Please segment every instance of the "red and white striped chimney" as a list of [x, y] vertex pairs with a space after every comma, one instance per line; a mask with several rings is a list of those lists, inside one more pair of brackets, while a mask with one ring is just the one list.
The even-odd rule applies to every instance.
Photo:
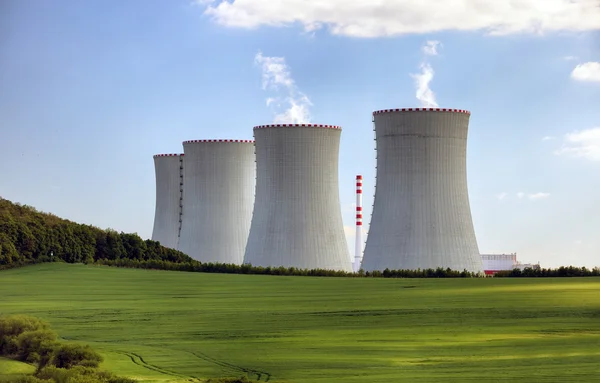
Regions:
[[356, 224], [355, 245], [355, 249], [354, 270], [357, 271], [360, 269], [360, 265], [362, 260], [362, 175], [356, 175]]

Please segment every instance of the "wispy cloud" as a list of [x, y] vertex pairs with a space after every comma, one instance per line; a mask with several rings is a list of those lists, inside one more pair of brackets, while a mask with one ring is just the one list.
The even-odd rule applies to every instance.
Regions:
[[578, 57], [576, 56], [572, 56], [568, 55], [570, 56], [564, 56], [563, 59], [569, 61], [573, 61], [578, 59]]
[[[436, 100], [435, 94], [430, 87], [430, 84], [433, 79], [435, 72], [429, 63], [425, 59], [420, 65], [421, 72], [416, 74], [410, 74], [414, 81], [416, 89], [416, 96], [422, 107], [438, 107], [438, 104]], [[434, 56], [438, 54], [438, 48], [442, 44], [438, 41], [427, 41], [422, 49], [426, 56]]]
[[441, 47], [441, 43], [438, 41], [434, 40], [430, 40], [426, 42], [426, 43], [422, 48], [423, 53], [427, 55], [434, 55], [432, 56], [438, 55], [438, 47]]
[[497, 193], [496, 197], [498, 200], [502, 200], [506, 198], [508, 194], [509, 193], [503, 192], [502, 192], [498, 194]]
[[577, 81], [596, 82], [600, 82], [600, 62], [585, 62], [587, 63], [580, 64], [575, 67], [571, 73], [571, 77]]
[[547, 141], [554, 140], [557, 138], [553, 136], [544, 136], [542, 139], [542, 141]]
[[559, 155], [565, 155], [580, 158], [584, 158], [593, 161], [600, 161], [600, 127], [596, 127], [590, 129], [569, 133], [564, 136], [563, 144], [561, 148], [555, 151], [554, 154]]
[[[310, 122], [310, 113], [309, 109], [312, 104], [309, 98], [299, 90], [292, 77], [284, 57], [274, 57], [264, 56], [259, 51], [255, 56], [255, 65], [261, 66], [262, 74], [262, 86], [263, 90], [269, 90], [285, 94], [280, 97], [268, 97], [265, 104], [269, 107], [273, 106], [276, 111], [274, 119], [274, 123], [306, 123]], [[285, 108], [282, 112], [282, 107]]]
[[588, 31], [600, 28], [600, 8], [595, 0], [538, 0], [516, 1], [450, 0], [441, 2], [437, 0], [425, 0], [418, 2], [411, 0], [382, 1], [362, 0], [349, 1], [345, 0], [302, 1], [294, 0], [234, 0], [222, 1], [196, 0], [205, 7], [204, 13], [217, 23], [225, 26], [252, 29], [260, 26], [285, 27], [300, 25], [306, 30], [313, 31], [323, 28], [335, 35], [369, 38], [410, 34], [421, 34], [445, 31], [479, 31], [494, 35], [503, 35], [521, 33], [531, 33], [536, 34], [553, 31]]
[[542, 192], [538, 192], [536, 193], [528, 194], [528, 197], [529, 199], [534, 201], [544, 199], [550, 197], [551, 194], [549, 193]]
[[518, 192], [517, 194], [516, 192], [517, 198], [522, 199], [526, 198], [532, 201], [534, 201], [547, 198], [551, 196], [551, 194], [550, 193], [542, 192], [532, 193]]

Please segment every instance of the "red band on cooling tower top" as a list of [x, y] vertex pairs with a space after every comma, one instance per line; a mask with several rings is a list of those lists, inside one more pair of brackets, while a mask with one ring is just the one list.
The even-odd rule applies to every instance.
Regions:
[[213, 143], [254, 143], [254, 140], [242, 140], [222, 139], [206, 139], [202, 140], [192, 140], [184, 141], [183, 144], [196, 143], [208, 143], [206, 142]]
[[254, 129], [274, 128], [289, 127], [302, 127], [319, 128], [336, 129], [341, 130], [340, 126], [327, 125], [315, 124], [272, 124], [270, 125], [265, 125], [255, 126]]
[[400, 108], [398, 109], [387, 109], [375, 111], [374, 110], [373, 115], [386, 113], [397, 112], [422, 112], [426, 111], [439, 112], [447, 112], [458, 113], [471, 114], [471, 112], [467, 110], [458, 109], [440, 108]]
[[183, 156], [185, 155], [180, 153], [178, 154], [157, 154], [153, 156], [154, 158], [159, 157], [170, 157], [179, 156]]

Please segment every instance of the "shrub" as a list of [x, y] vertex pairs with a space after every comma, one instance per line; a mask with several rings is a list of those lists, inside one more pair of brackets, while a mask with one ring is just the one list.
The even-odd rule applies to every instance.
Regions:
[[98, 367], [103, 358], [88, 345], [70, 344], [61, 344], [54, 352], [51, 362], [51, 364], [59, 368], [64, 368], [69, 369], [77, 366], [94, 367]]
[[49, 327], [47, 323], [37, 318], [28, 316], [18, 315], [10, 316], [0, 317], [0, 355], [9, 356], [13, 356], [19, 354], [19, 344], [18, 337], [25, 332], [45, 331], [49, 329]]

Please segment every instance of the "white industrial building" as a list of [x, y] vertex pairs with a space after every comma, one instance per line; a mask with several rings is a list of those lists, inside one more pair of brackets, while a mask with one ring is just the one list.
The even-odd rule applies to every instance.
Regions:
[[335, 126], [308, 124], [258, 126], [254, 128], [257, 173], [254, 212], [244, 262], [254, 266], [293, 267], [304, 269], [323, 269], [353, 271], [343, 228], [339, 195], [338, 174], [339, 148], [341, 129]]
[[156, 187], [156, 196], [155, 215], [152, 236], [152, 240], [158, 241], [164, 246], [173, 249], [177, 249], [181, 226], [182, 202], [183, 180], [183, 154], [159, 154], [154, 156]]
[[492, 275], [499, 271], [507, 271], [515, 269], [520, 269], [531, 268], [535, 269], [540, 267], [539, 262], [538, 264], [522, 263], [517, 260], [517, 253], [511, 253], [507, 254], [501, 253], [503, 254], [481, 254], [481, 257], [484, 269], [486, 275]]
[[178, 249], [198, 261], [219, 263], [242, 264], [251, 221], [254, 198], [255, 176], [255, 166], [254, 143], [250, 140], [192, 140], [183, 142], [184, 151], [183, 176], [183, 208], [181, 232]]
[[470, 113], [464, 110], [432, 108], [407, 108], [377, 111], [373, 113], [377, 155], [376, 185], [370, 226], [361, 267], [365, 270], [447, 268], [477, 272], [484, 272], [474, 231], [468, 196], [466, 164], [467, 136]]

